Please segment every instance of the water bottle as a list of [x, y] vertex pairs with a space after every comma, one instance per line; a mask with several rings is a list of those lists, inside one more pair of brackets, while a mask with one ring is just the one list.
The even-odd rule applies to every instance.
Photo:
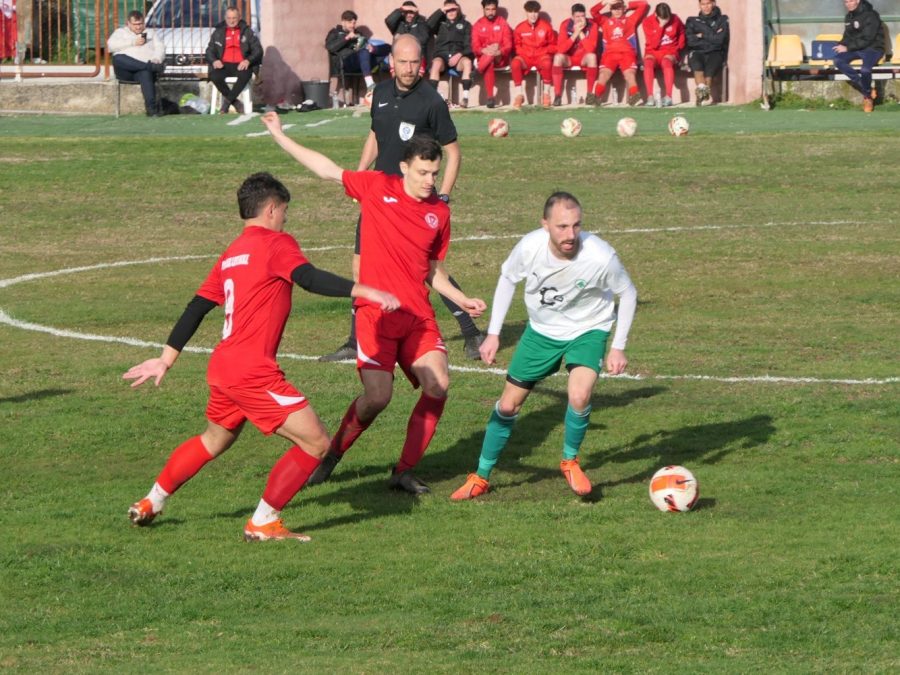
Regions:
[[577, 104], [578, 102], [577, 93], [577, 89], [575, 85], [573, 85], [570, 90], [570, 103], [573, 104]]
[[337, 109], [340, 107], [340, 103], [339, 99], [338, 94], [337, 92], [333, 92], [332, 95], [332, 109]]

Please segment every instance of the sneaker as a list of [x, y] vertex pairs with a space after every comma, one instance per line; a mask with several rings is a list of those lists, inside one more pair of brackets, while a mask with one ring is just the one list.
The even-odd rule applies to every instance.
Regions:
[[866, 97], [863, 101], [863, 106], [862, 108], [865, 113], [869, 113], [873, 112], [874, 108], [874, 102], [872, 98]]
[[628, 105], [634, 107], [643, 105], [643, 101], [639, 92], [635, 92], [632, 94], [628, 95], [627, 100]]
[[282, 519], [278, 519], [274, 521], [261, 526], [254, 525], [251, 518], [244, 527], [244, 539], [248, 542], [255, 541], [278, 540], [293, 540], [305, 543], [311, 541], [311, 537], [300, 533], [296, 533], [289, 530], [285, 527]]
[[349, 360], [355, 360], [357, 355], [357, 350], [355, 345], [349, 342], [347, 342], [336, 350], [335, 352], [321, 356], [318, 360], [321, 362], [335, 362]]
[[322, 460], [318, 467], [314, 471], [307, 480], [306, 485], [309, 486], [317, 485], [327, 481], [335, 468], [342, 458], [342, 456], [335, 453], [329, 452]]
[[464, 109], [468, 108], [469, 103], [468, 98], [462, 98], [460, 102], [460, 107]]
[[399, 490], [403, 490], [411, 494], [418, 495], [430, 493], [430, 488], [413, 474], [411, 470], [408, 470], [398, 473], [394, 469], [388, 483], [390, 488]]
[[491, 97], [492, 98], [488, 98], [486, 102], [486, 106], [488, 109], [492, 109], [496, 107], [496, 103], [495, 99]]
[[562, 104], [562, 99], [560, 95], [558, 95], [554, 97], [552, 104], [553, 107], [560, 107]]
[[671, 107], [673, 106], [673, 102], [672, 98], [668, 96], [664, 96], [661, 100], [660, 105], [662, 107]]
[[698, 107], [701, 106], [704, 101], [710, 97], [710, 92], [708, 86], [704, 85], [698, 85], [695, 92], [696, 100], [696, 104]]
[[585, 98], [585, 104], [588, 105], [596, 105], [597, 103], [597, 98], [595, 94], [593, 93], [588, 93]]
[[233, 105], [237, 113], [241, 115], [245, 113], [243, 103], [239, 100], [235, 100], [232, 105]]
[[466, 357], [471, 360], [481, 360], [480, 347], [485, 338], [485, 334], [482, 331], [476, 334], [465, 338], [464, 348]]
[[547, 108], [551, 107], [551, 97], [549, 93], [550, 92], [545, 92], [542, 96], [542, 107]]
[[160, 512], [154, 512], [151, 501], [147, 498], [143, 498], [138, 502], [132, 505], [128, 510], [128, 517], [134, 526], [144, 526], [149, 525]]
[[525, 103], [525, 98], [522, 94], [518, 94], [514, 99], [512, 106], [515, 110], [520, 110]]
[[577, 457], [573, 460], [562, 460], [560, 464], [560, 468], [570, 487], [577, 495], [584, 496], [590, 494], [592, 486], [589, 480], [580, 467], [578, 461]]
[[222, 114], [227, 114], [229, 111], [230, 105], [228, 101], [227, 100], [223, 100], [222, 104], [220, 106], [219, 113]]
[[451, 500], [460, 501], [474, 498], [482, 495], [488, 492], [490, 488], [489, 482], [475, 473], [470, 473], [467, 477], [466, 482], [451, 495]]

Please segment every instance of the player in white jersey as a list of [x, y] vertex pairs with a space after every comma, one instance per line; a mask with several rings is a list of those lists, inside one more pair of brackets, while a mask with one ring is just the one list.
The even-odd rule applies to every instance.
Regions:
[[[452, 494], [454, 500], [472, 499], [489, 491], [488, 478], [508, 440], [519, 412], [534, 385], [557, 371], [564, 359], [569, 373], [563, 456], [560, 467], [569, 485], [576, 494], [588, 495], [593, 487], [578, 464], [578, 454], [589, 423], [591, 392], [598, 378], [610, 331], [615, 323], [615, 333], [606, 361], [606, 370], [614, 376], [623, 373], [628, 362], [624, 352], [637, 301], [637, 291], [613, 248], [597, 236], [582, 232], [582, 209], [577, 199], [567, 192], [555, 192], [545, 204], [541, 228], [526, 235], [520, 240], [502, 266], [494, 297], [488, 334], [480, 349], [483, 362], [493, 364], [497, 353], [501, 328], [518, 283], [525, 281], [525, 301], [529, 320], [509, 367], [505, 386], [487, 424], [477, 471], [468, 475], [466, 483]], [[616, 295], [619, 299], [618, 317], [615, 306]]]

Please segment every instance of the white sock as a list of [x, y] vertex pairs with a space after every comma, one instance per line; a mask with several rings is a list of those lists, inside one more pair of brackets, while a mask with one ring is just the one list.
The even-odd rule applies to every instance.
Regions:
[[524, 97], [525, 93], [524, 80], [523, 82], [518, 88], [518, 93]]
[[365, 76], [364, 79], [367, 87], [371, 87], [374, 83], [374, 79], [370, 76]]
[[161, 512], [164, 508], [166, 499], [170, 496], [158, 483], [154, 483], [146, 498], [150, 500], [154, 512], [157, 513]]
[[462, 96], [464, 100], [468, 100], [469, 96], [469, 90], [463, 90]]
[[266, 502], [261, 499], [257, 508], [251, 520], [254, 525], [261, 526], [272, 522], [280, 518], [280, 511], [275, 509]]

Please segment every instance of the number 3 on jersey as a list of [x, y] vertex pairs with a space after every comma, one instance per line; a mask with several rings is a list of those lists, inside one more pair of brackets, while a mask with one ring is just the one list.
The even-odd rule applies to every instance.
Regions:
[[224, 280], [223, 288], [225, 297], [224, 306], [224, 322], [222, 332], [222, 340], [228, 339], [233, 329], [234, 295], [234, 282], [230, 277]]

